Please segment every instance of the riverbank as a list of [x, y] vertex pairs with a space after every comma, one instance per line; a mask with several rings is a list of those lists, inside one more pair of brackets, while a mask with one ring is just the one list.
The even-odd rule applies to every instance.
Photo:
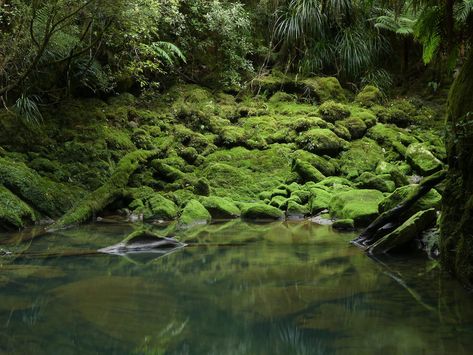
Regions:
[[[182, 228], [219, 219], [279, 220], [317, 217], [333, 223], [335, 228], [348, 229], [365, 227], [382, 212], [393, 207], [407, 195], [423, 177], [442, 169], [446, 156], [442, 137], [443, 107], [425, 102], [417, 98], [387, 100], [378, 89], [370, 86], [355, 94], [343, 89], [335, 78], [310, 78], [298, 81], [281, 75], [270, 75], [253, 80], [250, 90], [238, 93], [213, 92], [200, 86], [180, 84], [163, 93], [137, 98], [127, 93], [103, 101], [96, 99], [77, 99], [64, 102], [45, 110], [43, 125], [25, 128], [11, 112], [2, 112], [0, 116], [0, 230], [16, 230], [35, 223], [54, 223], [53, 228], [60, 228], [116, 213], [128, 216], [131, 221], [174, 221], [177, 227]], [[440, 207], [441, 193], [441, 188], [428, 192], [403, 218], [407, 219], [418, 212]], [[436, 221], [430, 220], [426, 228], [434, 225]]]

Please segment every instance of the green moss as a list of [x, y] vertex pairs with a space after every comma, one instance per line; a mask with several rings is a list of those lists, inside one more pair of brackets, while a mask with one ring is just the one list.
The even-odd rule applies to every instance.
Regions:
[[300, 189], [302, 190], [293, 191], [291, 194], [291, 199], [295, 199], [299, 201], [299, 203], [303, 204], [307, 204], [309, 201], [311, 195], [310, 191]]
[[366, 107], [370, 107], [377, 104], [381, 104], [383, 100], [383, 95], [381, 91], [376, 87], [372, 85], [366, 85], [356, 96], [355, 101]]
[[298, 202], [290, 198], [287, 204], [287, 214], [288, 218], [292, 219], [296, 218], [299, 219], [304, 217], [310, 213], [309, 209], [306, 205], [302, 205]]
[[311, 215], [315, 215], [324, 210], [329, 208], [329, 205], [331, 197], [331, 193], [330, 193], [324, 189], [320, 188], [311, 188], [310, 191], [309, 207], [310, 213]]
[[325, 120], [332, 123], [341, 120], [350, 116], [350, 112], [349, 108], [345, 105], [338, 102], [332, 101], [334, 100], [330, 100], [323, 103], [319, 106], [318, 111], [319, 115]]
[[395, 124], [399, 127], [406, 127], [413, 122], [413, 118], [416, 114], [417, 111], [414, 105], [407, 100], [401, 99], [390, 102], [387, 107], [377, 106], [373, 108], [379, 121], [383, 123]]
[[104, 138], [108, 148], [111, 149], [128, 150], [132, 150], [136, 148], [131, 140], [130, 135], [126, 131], [107, 125], [104, 128]]
[[361, 110], [363, 111], [358, 111], [352, 112], [352, 113], [351, 117], [354, 118], [361, 119], [365, 124], [367, 128], [371, 128], [377, 124], [377, 119], [375, 115], [371, 112], [366, 110]]
[[79, 197], [78, 191], [63, 184], [55, 183], [48, 179], [40, 176], [39, 174], [22, 163], [17, 163], [4, 158], [0, 158], [0, 183], [13, 192], [24, 201], [26, 202], [36, 210], [50, 217], [56, 217], [61, 215], [72, 206], [73, 202]]
[[[418, 185], [412, 184], [413, 185], [404, 186], [396, 189], [393, 193], [389, 195], [380, 202], [379, 207], [379, 212], [381, 213], [392, 209], [406, 199], [409, 195], [415, 191]], [[432, 208], [440, 208], [442, 197], [434, 188], [421, 198], [407, 211], [405, 215], [410, 216], [420, 211], [425, 210]]]
[[308, 181], [318, 182], [326, 178], [322, 173], [309, 163], [305, 161], [298, 159], [294, 159], [292, 165], [292, 170], [297, 173], [300, 177], [302, 182], [304, 183]]
[[184, 226], [190, 226], [209, 223], [211, 220], [211, 216], [209, 212], [199, 201], [194, 199], [189, 201], [184, 208], [180, 217], [179, 218], [179, 225]]
[[270, 94], [286, 89], [289, 87], [293, 87], [293, 80], [287, 75], [277, 70], [273, 70], [270, 74], [260, 75], [256, 77], [251, 81], [250, 85], [255, 91]]
[[211, 197], [206, 197], [201, 200], [202, 205], [206, 208], [214, 219], [228, 219], [235, 218], [239, 217], [241, 213], [240, 210], [234, 202], [229, 199], [217, 197], [218, 196], [209, 196]]
[[277, 91], [274, 95], [273, 94], [269, 100], [271, 103], [286, 102], [293, 102], [296, 100], [295, 96], [281, 91]]
[[297, 142], [300, 147], [310, 152], [323, 155], [325, 154], [333, 156], [337, 154], [343, 150], [347, 148], [348, 144], [346, 141], [340, 138], [334, 133], [328, 129], [311, 129], [308, 131], [304, 132], [297, 138]]
[[147, 204], [148, 204], [152, 214], [151, 219], [155, 219], [172, 220], [176, 218], [178, 214], [178, 209], [175, 203], [158, 193], [153, 193], [147, 200]]
[[357, 117], [350, 117], [340, 122], [339, 123], [339, 124], [347, 128], [350, 135], [351, 139], [359, 139], [363, 137], [366, 132], [367, 128], [367, 126], [363, 120]]
[[406, 151], [406, 156], [407, 160], [411, 165], [414, 169], [424, 176], [427, 176], [443, 168], [442, 162], [437, 159], [426, 147], [423, 143], [414, 143], [409, 145]]
[[269, 205], [275, 207], [279, 209], [284, 210], [287, 208], [288, 200], [288, 198], [284, 196], [278, 195], [273, 197], [272, 197], [271, 201], [270, 199]]
[[34, 210], [27, 204], [2, 185], [0, 185], [0, 230], [20, 229], [38, 220], [38, 217]]
[[391, 175], [387, 175], [382, 176], [376, 175], [370, 172], [363, 172], [356, 180], [357, 184], [355, 186], [362, 189], [374, 189], [383, 192], [393, 192], [396, 188], [395, 184], [391, 179]]
[[376, 218], [378, 214], [378, 206], [385, 196], [380, 191], [374, 190], [349, 190], [351, 191], [346, 191], [335, 193], [332, 197], [329, 204], [330, 216], [342, 219], [352, 219], [354, 222], [356, 227], [366, 226]]
[[341, 172], [350, 179], [354, 178], [366, 171], [374, 171], [379, 161], [383, 160], [385, 156], [383, 149], [374, 141], [365, 137], [365, 138], [351, 143], [349, 149], [341, 154], [339, 162]]
[[263, 204], [257, 203], [249, 204], [243, 206], [241, 217], [248, 220], [280, 220], [284, 218], [284, 213], [277, 208]]
[[325, 158], [315, 154], [309, 152], [304, 150], [296, 150], [292, 155], [294, 159], [299, 159], [308, 162], [325, 176], [330, 176], [337, 175], [338, 171], [338, 166], [334, 159]]
[[368, 130], [368, 136], [376, 141], [384, 147], [388, 147], [393, 149], [400, 154], [404, 156], [408, 145], [417, 142], [415, 138], [409, 135], [403, 130], [391, 125], [378, 124]]
[[312, 93], [316, 97], [319, 102], [324, 102], [328, 100], [345, 101], [346, 97], [344, 91], [339, 82], [337, 78], [333, 77], [314, 77], [303, 80], [302, 82]]
[[156, 151], [148, 151], [139, 150], [129, 153], [120, 160], [114, 172], [108, 181], [101, 187], [89, 194], [72, 208], [54, 224], [49, 229], [54, 230], [67, 227], [75, 224], [82, 223], [92, 218], [94, 214], [98, 213], [113, 202], [124, 193], [124, 189], [128, 183], [130, 177], [138, 168], [142, 163], [155, 156], [160, 152]]

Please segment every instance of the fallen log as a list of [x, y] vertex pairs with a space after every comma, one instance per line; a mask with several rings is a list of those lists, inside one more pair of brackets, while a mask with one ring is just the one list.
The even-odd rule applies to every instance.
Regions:
[[392, 209], [383, 213], [366, 228], [352, 243], [364, 249], [367, 248], [394, 230], [404, 222], [399, 217], [413, 206], [416, 202], [430, 191], [434, 187], [443, 181], [446, 176], [446, 171], [442, 170], [431, 175], [423, 179], [417, 187], [400, 203]]
[[50, 232], [62, 229], [88, 221], [97, 213], [101, 211], [121, 196], [122, 196], [127, 185], [130, 177], [139, 167], [143, 163], [159, 154], [159, 150], [154, 150], [148, 151], [142, 150], [138, 150], [127, 154], [120, 160], [115, 171], [107, 182], [99, 188], [89, 194], [77, 204], [73, 207], [62, 217], [48, 228], [47, 231]]

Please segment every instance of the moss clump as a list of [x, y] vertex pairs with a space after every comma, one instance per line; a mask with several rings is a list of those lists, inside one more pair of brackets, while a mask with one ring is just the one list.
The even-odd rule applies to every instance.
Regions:
[[407, 100], [400, 99], [391, 102], [387, 107], [381, 106], [377, 106], [373, 108], [379, 121], [385, 123], [394, 124], [399, 127], [406, 127], [413, 122], [413, 119], [417, 111], [414, 105]]
[[362, 189], [374, 189], [383, 192], [393, 192], [396, 188], [395, 184], [391, 179], [390, 175], [379, 176], [369, 172], [363, 172], [356, 180], [357, 184], [355, 186]]
[[244, 206], [243, 205], [241, 217], [248, 220], [280, 220], [284, 218], [284, 213], [280, 210], [278, 208], [258, 203], [254, 203], [252, 204], [248, 204]]
[[155, 219], [172, 220], [176, 218], [178, 214], [178, 209], [175, 203], [158, 193], [155, 193], [148, 198], [147, 202], [149, 206], [150, 210], [152, 214], [150, 218]]
[[319, 106], [318, 111], [319, 115], [325, 120], [332, 123], [341, 120], [350, 116], [350, 111], [348, 107], [343, 104], [330, 100], [323, 103]]
[[309, 206], [310, 214], [313, 215], [317, 214], [322, 211], [329, 208], [329, 205], [331, 197], [331, 193], [330, 193], [324, 189], [320, 188], [312, 188], [310, 189], [310, 193]]
[[351, 139], [359, 139], [363, 137], [366, 132], [367, 128], [367, 126], [363, 120], [357, 117], [350, 117], [342, 121], [340, 121], [340, 125], [341, 125], [347, 128], [351, 137]]
[[179, 225], [184, 226], [190, 226], [209, 223], [211, 220], [211, 216], [208, 210], [197, 200], [193, 199], [188, 202], [184, 208], [180, 217], [179, 218]]
[[303, 80], [302, 82], [313, 94], [319, 102], [324, 102], [329, 100], [342, 101], [340, 102], [346, 101], [346, 97], [344, 91], [339, 82], [337, 78], [333, 77], [314, 77]]
[[312, 129], [308, 131], [303, 133], [298, 137], [297, 142], [300, 147], [310, 152], [323, 155], [325, 154], [333, 156], [337, 154], [348, 146], [347, 142], [339, 137], [329, 129]]
[[361, 119], [365, 124], [367, 128], [371, 128], [377, 124], [377, 118], [372, 112], [365, 110], [362, 111], [352, 112], [352, 116], [350, 117]]
[[320, 182], [322, 180], [326, 178], [322, 173], [309, 163], [298, 159], [294, 159], [292, 165], [292, 170], [297, 173], [300, 177], [303, 183], [310, 181], [316, 182]]
[[352, 190], [335, 193], [332, 197], [329, 204], [330, 216], [342, 219], [352, 219], [354, 222], [356, 227], [366, 226], [376, 218], [378, 214], [378, 204], [385, 198], [382, 192], [375, 190], [365, 190], [362, 189], [358, 190]]
[[73, 202], [78, 196], [76, 191], [62, 184], [55, 183], [48, 179], [40, 176], [37, 172], [29, 168], [24, 163], [17, 163], [5, 158], [0, 158], [0, 183], [13, 192], [35, 209], [47, 216], [52, 217], [60, 216], [72, 206]]
[[37, 215], [32, 208], [6, 188], [0, 184], [0, 231], [3, 230], [20, 229], [31, 223], [36, 222], [38, 219]]
[[269, 205], [275, 207], [279, 209], [284, 210], [287, 208], [288, 200], [288, 198], [287, 197], [278, 195], [278, 196], [273, 196], [269, 203]]
[[299, 219], [304, 217], [310, 213], [309, 208], [305, 205], [303, 205], [296, 201], [290, 198], [287, 204], [287, 214], [288, 218], [292, 219], [296, 218]]
[[424, 176], [427, 176], [441, 169], [443, 165], [441, 161], [436, 158], [422, 143], [414, 143], [409, 145], [406, 151], [406, 157], [408, 161], [414, 169]]
[[269, 102], [273, 103], [286, 102], [294, 102], [296, 98], [294, 97], [296, 96], [280, 91], [279, 91], [270, 97]]
[[215, 196], [209, 196], [211, 197], [206, 197], [201, 200], [202, 205], [204, 206], [214, 219], [228, 219], [235, 218], [239, 217], [241, 213], [239, 209], [234, 202], [228, 199]]
[[309, 152], [305, 150], [296, 150], [292, 155], [294, 159], [299, 159], [309, 163], [318, 170], [325, 176], [330, 176], [337, 175], [338, 171], [338, 166], [335, 160], [322, 157], [318, 155]]
[[355, 178], [366, 171], [374, 171], [379, 161], [383, 160], [385, 156], [383, 149], [374, 141], [366, 137], [358, 141], [352, 142], [349, 149], [341, 154], [340, 161], [340, 171], [350, 179]]
[[363, 106], [367, 107], [371, 107], [377, 104], [381, 104], [383, 100], [383, 95], [381, 91], [376, 87], [372, 85], [366, 85], [356, 96], [355, 101]]
[[404, 131], [396, 127], [391, 125], [378, 124], [368, 130], [367, 136], [373, 139], [377, 142], [384, 147], [390, 147], [403, 156], [405, 155], [406, 151], [408, 145], [417, 142], [415, 138], [409, 135]]

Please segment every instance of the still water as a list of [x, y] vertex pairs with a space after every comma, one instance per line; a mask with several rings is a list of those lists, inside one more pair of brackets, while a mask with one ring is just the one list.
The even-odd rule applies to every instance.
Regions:
[[[164, 256], [150, 253], [121, 256], [87, 253], [118, 242], [134, 229], [131, 225], [102, 223], [85, 226], [42, 237], [31, 243], [23, 257], [0, 256], [0, 354], [384, 354], [470, 354], [473, 347], [473, 297], [447, 276], [440, 273], [435, 263], [419, 255], [373, 260], [348, 243], [354, 234], [334, 232], [329, 226], [321, 226], [308, 222], [280, 222], [268, 224], [250, 224], [235, 221], [194, 228], [176, 233], [188, 246]], [[18, 252], [24, 245], [0, 245], [5, 250]], [[168, 228], [159, 232], [165, 234], [173, 228]], [[13, 236], [2, 235], [3, 240]]]

